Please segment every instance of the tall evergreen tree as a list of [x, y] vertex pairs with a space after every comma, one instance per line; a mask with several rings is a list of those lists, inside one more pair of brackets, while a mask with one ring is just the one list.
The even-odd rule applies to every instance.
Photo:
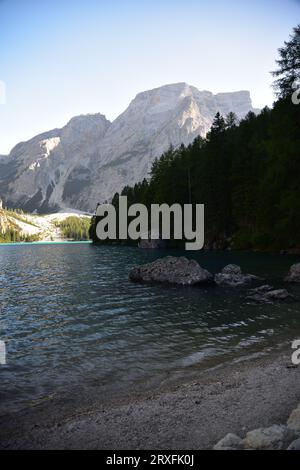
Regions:
[[276, 61], [278, 66], [277, 70], [272, 72], [273, 76], [278, 77], [275, 81], [273, 86], [279, 98], [284, 98], [291, 95], [295, 88], [295, 82], [300, 84], [300, 23], [293, 29], [293, 33], [290, 37], [290, 40], [284, 42], [284, 46], [279, 49], [279, 54], [280, 58]]

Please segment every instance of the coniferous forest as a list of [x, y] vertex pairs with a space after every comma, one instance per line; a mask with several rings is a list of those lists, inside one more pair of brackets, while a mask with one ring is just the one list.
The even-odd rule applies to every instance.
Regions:
[[[197, 137], [192, 144], [178, 148], [171, 148], [153, 162], [149, 177], [131, 187], [125, 187], [120, 194], [128, 196], [128, 204], [143, 203], [149, 208], [152, 203], [182, 204], [197, 203], [205, 204], [205, 243], [207, 248], [265, 250], [300, 249], [300, 104], [297, 104], [297, 79], [299, 89], [300, 55], [300, 24], [294, 30], [290, 38], [279, 51], [278, 69], [272, 74], [276, 77], [274, 83], [277, 99], [272, 108], [265, 108], [257, 115], [251, 112], [239, 123], [232, 112], [224, 118], [218, 113], [215, 117], [212, 127], [206, 138]], [[96, 218], [94, 218], [90, 230], [91, 237], [96, 241], [95, 230]], [[113, 204], [117, 207], [119, 194], [113, 197]], [[293, 93], [296, 98], [292, 100]]]

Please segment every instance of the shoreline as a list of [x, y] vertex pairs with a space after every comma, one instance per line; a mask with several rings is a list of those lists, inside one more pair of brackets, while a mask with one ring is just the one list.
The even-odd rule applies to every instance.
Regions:
[[88, 240], [74, 240], [60, 239], [62, 240], [53, 241], [49, 241], [45, 240], [29, 242], [0, 242], [0, 247], [3, 246], [20, 246], [41, 245], [50, 245], [71, 244], [92, 244], [92, 242]]
[[286, 347], [281, 352], [276, 351], [258, 359], [226, 364], [222, 367], [200, 372], [196, 381], [185, 382], [184, 378], [175, 385], [108, 401], [98, 401], [80, 408], [69, 396], [69, 404], [63, 399], [55, 403], [45, 402], [33, 408], [10, 414], [1, 417], [0, 444], [1, 449], [160, 449], [210, 449], [228, 433], [234, 433], [243, 437], [249, 430], [284, 423], [291, 412], [300, 403], [300, 367], [290, 368], [292, 350]]
[[[140, 247], [136, 244], [111, 242], [96, 242], [90, 239], [88, 240], [77, 240], [62, 238], [55, 240], [50, 240], [44, 239], [36, 241], [8, 242], [0, 242], [0, 246], [19, 246], [42, 245], [80, 244], [89, 244], [93, 246], [112, 247], [136, 248], [142, 251], [160, 253], [163, 255], [158, 258], [166, 256], [170, 252], [179, 253], [188, 251], [181, 247], [153, 248], [144, 248]], [[228, 253], [255, 254], [288, 257], [300, 256], [300, 249], [296, 248], [288, 249], [271, 250], [247, 249], [218, 249], [220, 248], [212, 249], [204, 248], [193, 253]]]

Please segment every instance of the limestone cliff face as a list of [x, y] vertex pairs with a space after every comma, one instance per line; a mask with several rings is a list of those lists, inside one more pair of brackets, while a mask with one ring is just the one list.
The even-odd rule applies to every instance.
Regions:
[[236, 112], [238, 118], [242, 118], [250, 111], [254, 111], [248, 91], [213, 94], [208, 91], [200, 91], [184, 82], [165, 86], [138, 94], [125, 111], [112, 124], [101, 114], [74, 117], [64, 128], [50, 131], [35, 137], [27, 142], [18, 144], [7, 157], [0, 157], [0, 194], [7, 204], [41, 212], [58, 209], [73, 208], [93, 212], [97, 202], [108, 200], [126, 184], [132, 184], [147, 176], [154, 158], [160, 156], [171, 144], [176, 147], [182, 143], [189, 144], [198, 135], [205, 136], [209, 130], [216, 112], [226, 115], [230, 111]]
[[103, 138], [110, 124], [103, 115], [98, 114], [73, 117], [68, 124], [61, 129], [57, 129], [41, 134], [26, 142], [21, 143], [14, 147], [9, 156], [0, 161], [0, 193], [6, 204], [11, 206], [18, 207], [31, 211], [47, 212], [52, 208], [53, 210], [72, 205], [72, 201], [77, 199], [73, 196], [79, 194], [84, 186], [90, 184], [90, 170], [93, 159], [99, 156], [99, 144]]

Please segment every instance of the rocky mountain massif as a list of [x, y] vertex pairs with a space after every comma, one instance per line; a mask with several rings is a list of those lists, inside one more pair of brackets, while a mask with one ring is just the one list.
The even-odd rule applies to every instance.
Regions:
[[96, 203], [108, 200], [127, 184], [131, 185], [147, 176], [154, 158], [160, 156], [171, 144], [176, 147], [182, 143], [188, 144], [198, 135], [205, 136], [217, 111], [224, 115], [232, 111], [241, 119], [250, 111], [254, 111], [248, 91], [213, 94], [208, 91], [201, 91], [184, 83], [180, 83], [165, 86], [138, 94], [125, 111], [112, 123], [100, 114], [73, 117], [65, 127], [46, 132], [15, 146], [9, 156], [0, 156], [0, 195], [4, 200], [6, 206], [43, 213], [70, 208], [91, 212], [95, 209]]

